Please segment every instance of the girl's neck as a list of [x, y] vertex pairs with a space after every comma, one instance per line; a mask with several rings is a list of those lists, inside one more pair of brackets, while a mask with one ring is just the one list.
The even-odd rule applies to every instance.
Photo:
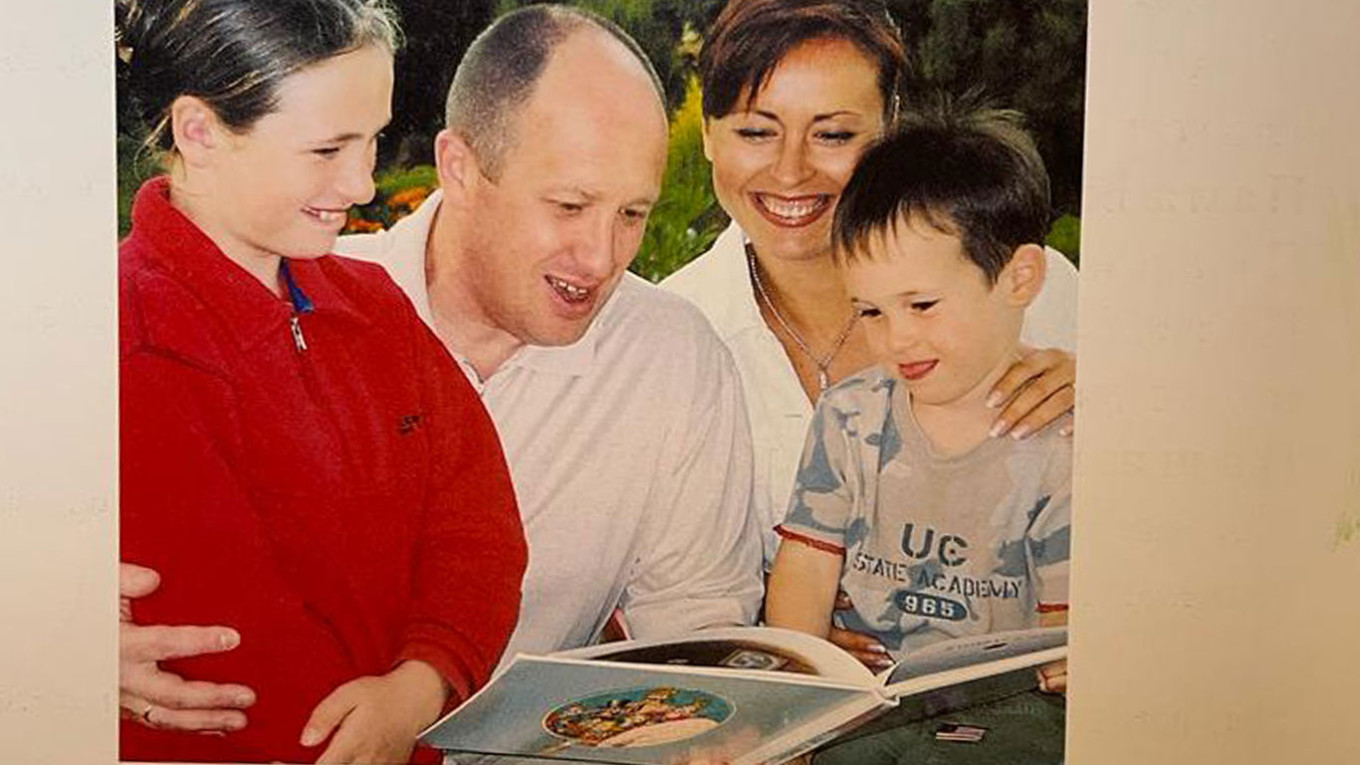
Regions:
[[285, 291], [279, 273], [281, 259], [278, 255], [262, 251], [232, 237], [213, 212], [213, 201], [210, 196], [192, 184], [179, 161], [172, 161], [170, 168], [169, 203], [196, 225], [218, 248], [227, 258], [245, 270], [277, 297], [285, 297]]

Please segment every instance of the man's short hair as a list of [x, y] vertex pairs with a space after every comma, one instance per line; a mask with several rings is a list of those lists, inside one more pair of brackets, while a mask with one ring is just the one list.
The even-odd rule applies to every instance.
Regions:
[[841, 196], [833, 223], [833, 260], [842, 265], [865, 256], [871, 236], [920, 220], [939, 231], [960, 237], [966, 256], [984, 272], [989, 284], [994, 284], [1016, 249], [1025, 244], [1042, 244], [1050, 222], [1050, 182], [1036, 147], [1022, 126], [1022, 116], [1016, 111], [957, 107], [945, 103], [935, 109], [904, 114], [899, 126], [866, 150]]
[[664, 89], [653, 66], [637, 43], [616, 24], [588, 10], [569, 6], [533, 5], [505, 14], [474, 39], [456, 69], [446, 101], [446, 127], [463, 138], [473, 151], [484, 174], [493, 180], [499, 177], [505, 154], [517, 139], [514, 128], [517, 112], [529, 98], [556, 47], [578, 31], [593, 29], [607, 33], [624, 45], [647, 73], [664, 104]]

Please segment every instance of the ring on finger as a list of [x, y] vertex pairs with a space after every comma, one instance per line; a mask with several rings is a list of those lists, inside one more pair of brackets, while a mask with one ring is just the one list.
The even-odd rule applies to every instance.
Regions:
[[147, 726], [154, 727], [155, 725], [151, 718], [151, 714], [155, 707], [152, 704], [148, 703], [145, 709], [141, 712], [139, 716]]

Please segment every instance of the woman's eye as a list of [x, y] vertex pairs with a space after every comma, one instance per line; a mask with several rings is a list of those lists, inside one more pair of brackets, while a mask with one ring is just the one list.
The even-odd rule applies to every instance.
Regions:
[[848, 142], [858, 135], [850, 131], [826, 131], [818, 134], [818, 137], [825, 142], [835, 144], [843, 144]]
[[881, 316], [881, 311], [876, 308], [865, 306], [858, 306], [855, 309], [857, 315], [861, 318], [871, 319]]
[[771, 130], [763, 128], [737, 128], [736, 133], [742, 138], [750, 140], [756, 140], [766, 138], [773, 136], [774, 132]]

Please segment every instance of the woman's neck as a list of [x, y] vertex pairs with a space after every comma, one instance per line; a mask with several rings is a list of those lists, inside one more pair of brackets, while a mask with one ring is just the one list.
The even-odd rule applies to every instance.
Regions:
[[773, 305], [764, 308], [772, 308], [807, 341], [815, 343], [819, 341], [830, 342], [842, 332], [852, 312], [841, 276], [829, 256], [798, 260], [771, 258], [761, 259], [757, 251], [755, 259], [758, 277]]

